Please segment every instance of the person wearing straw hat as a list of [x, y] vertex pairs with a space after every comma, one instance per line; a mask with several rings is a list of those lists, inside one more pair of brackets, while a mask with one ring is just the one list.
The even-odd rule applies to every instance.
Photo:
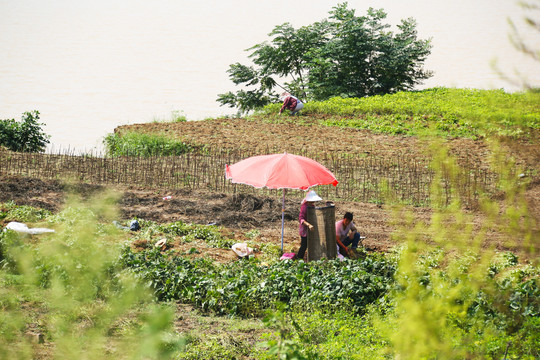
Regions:
[[302, 202], [300, 209], [299, 218], [299, 233], [301, 240], [301, 244], [295, 259], [304, 259], [305, 252], [307, 248], [307, 241], [308, 231], [310, 231], [314, 228], [313, 225], [306, 221], [307, 215], [307, 211], [308, 207], [314, 207], [314, 203], [323, 199], [317, 195], [315, 191], [311, 190], [306, 195]]
[[280, 98], [282, 99], [283, 103], [283, 104], [279, 112], [280, 115], [285, 109], [291, 110], [290, 111], [293, 116], [299, 112], [303, 107], [304, 106], [302, 102], [297, 98], [293, 96], [289, 93], [285, 92], [281, 94]]

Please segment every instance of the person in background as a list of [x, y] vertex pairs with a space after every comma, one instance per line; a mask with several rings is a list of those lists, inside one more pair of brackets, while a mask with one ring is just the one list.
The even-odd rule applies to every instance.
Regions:
[[[337, 221], [335, 225], [336, 227], [336, 241], [341, 253], [344, 255], [351, 256], [358, 247], [361, 237], [353, 221], [353, 214], [350, 212], [346, 212], [342, 220]], [[352, 244], [351, 249], [347, 247]]]
[[302, 102], [297, 98], [291, 95], [290, 93], [285, 92], [281, 94], [281, 99], [283, 100], [283, 104], [279, 112], [280, 115], [285, 109], [291, 110], [290, 111], [293, 116], [299, 112], [303, 107], [304, 106]]
[[323, 200], [311, 189], [303, 200], [300, 208], [299, 219], [299, 233], [301, 240], [301, 245], [299, 250], [296, 256], [296, 259], [304, 259], [305, 252], [307, 248], [307, 241], [308, 231], [312, 231], [313, 227], [314, 226], [306, 221], [308, 207], [314, 207], [314, 202]]

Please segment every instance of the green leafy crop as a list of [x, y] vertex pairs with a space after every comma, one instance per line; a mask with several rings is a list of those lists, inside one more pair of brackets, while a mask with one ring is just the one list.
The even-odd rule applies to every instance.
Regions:
[[[346, 127], [369, 130], [378, 133], [397, 135], [435, 135], [441, 137], [463, 137], [476, 139], [494, 135], [515, 138], [529, 138], [537, 135], [540, 128], [540, 93], [531, 91], [518, 93], [509, 93], [499, 90], [460, 89], [439, 87], [418, 91], [404, 91], [393, 94], [381, 95], [359, 98], [346, 98], [336, 97], [323, 101], [308, 102], [303, 110], [304, 115], [322, 115], [321, 123], [328, 126]], [[271, 104], [258, 113], [263, 115], [275, 114], [279, 109], [280, 104]]]
[[247, 316], [260, 314], [261, 310], [270, 307], [279, 302], [311, 308], [349, 306], [353, 312], [361, 313], [366, 305], [374, 302], [381, 298], [392, 286], [395, 267], [392, 262], [380, 256], [369, 256], [361, 261], [342, 262], [338, 261], [316, 262], [307, 264], [302, 262], [279, 262], [266, 266], [262, 265], [255, 261], [246, 261], [227, 264], [218, 264], [203, 260], [190, 260], [178, 257], [169, 257], [158, 250], [152, 249], [136, 253], [126, 248], [122, 258], [125, 265], [151, 284], [157, 297], [163, 300], [170, 300], [174, 299], [195, 304], [205, 310], [209, 310], [217, 313]]

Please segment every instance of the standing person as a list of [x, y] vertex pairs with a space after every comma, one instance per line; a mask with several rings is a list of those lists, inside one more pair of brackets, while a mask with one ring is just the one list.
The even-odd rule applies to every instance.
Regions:
[[314, 202], [323, 200], [311, 189], [303, 200], [301, 206], [299, 216], [299, 233], [301, 240], [301, 245], [299, 250], [296, 256], [296, 259], [304, 259], [305, 252], [307, 248], [307, 239], [308, 231], [312, 231], [313, 227], [314, 226], [306, 221], [308, 207], [314, 207]]
[[299, 112], [303, 107], [304, 106], [302, 102], [297, 98], [291, 95], [290, 93], [285, 92], [280, 96], [283, 100], [283, 104], [279, 112], [280, 115], [285, 109], [291, 110], [290, 111], [293, 116]]
[[[353, 214], [350, 212], [346, 212], [342, 220], [337, 221], [335, 225], [336, 227], [336, 241], [343, 255], [351, 255], [351, 252], [354, 252], [357, 248], [361, 238], [359, 233], [353, 221]], [[348, 246], [352, 244], [352, 248], [349, 250]]]

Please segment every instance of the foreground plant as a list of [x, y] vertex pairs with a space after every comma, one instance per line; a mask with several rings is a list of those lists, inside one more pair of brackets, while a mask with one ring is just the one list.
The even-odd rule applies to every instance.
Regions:
[[[396, 279], [399, 285], [392, 294], [395, 305], [390, 314], [380, 317], [379, 328], [391, 341], [391, 352], [401, 357], [414, 359], [423, 358], [505, 358], [536, 359], [540, 354], [539, 338], [540, 330], [540, 270], [537, 263], [518, 263], [516, 255], [509, 253], [500, 254], [493, 249], [482, 247], [484, 237], [495, 232], [507, 233], [505, 245], [528, 249], [523, 254], [537, 260], [538, 250], [534, 240], [538, 235], [537, 225], [529, 215], [523, 194], [526, 184], [520, 181], [513, 164], [501, 165], [505, 162], [502, 157], [496, 159], [497, 166], [502, 169], [499, 186], [506, 196], [502, 206], [488, 197], [482, 197], [481, 208], [483, 219], [481, 226], [473, 226], [473, 217], [462, 209], [457, 191], [451, 203], [447, 204], [443, 199], [444, 191], [455, 191], [456, 182], [452, 182], [450, 189], [441, 189], [440, 175], [444, 172], [456, 173], [457, 166], [444, 150], [438, 153], [441, 158], [432, 187], [433, 213], [430, 223], [423, 223], [413, 220], [396, 233], [396, 237], [406, 239], [406, 245], [401, 254]], [[399, 209], [398, 216], [403, 217], [404, 209]]]
[[167, 306], [154, 304], [150, 292], [128, 272], [122, 271], [117, 262], [119, 254], [118, 235], [115, 228], [99, 225], [98, 218], [107, 217], [106, 206], [90, 206], [86, 203], [84, 207], [72, 207], [67, 215], [70, 223], [62, 220], [62, 213], [52, 223], [56, 231], [53, 235], [44, 235], [36, 239], [25, 237], [11, 231], [0, 232], [0, 244], [3, 248], [3, 267], [0, 271], [1, 292], [0, 301], [0, 359], [28, 359], [38, 357], [61, 359], [105, 359], [110, 358], [141, 359], [165, 359], [178, 349], [182, 341], [172, 330], [173, 311]]

